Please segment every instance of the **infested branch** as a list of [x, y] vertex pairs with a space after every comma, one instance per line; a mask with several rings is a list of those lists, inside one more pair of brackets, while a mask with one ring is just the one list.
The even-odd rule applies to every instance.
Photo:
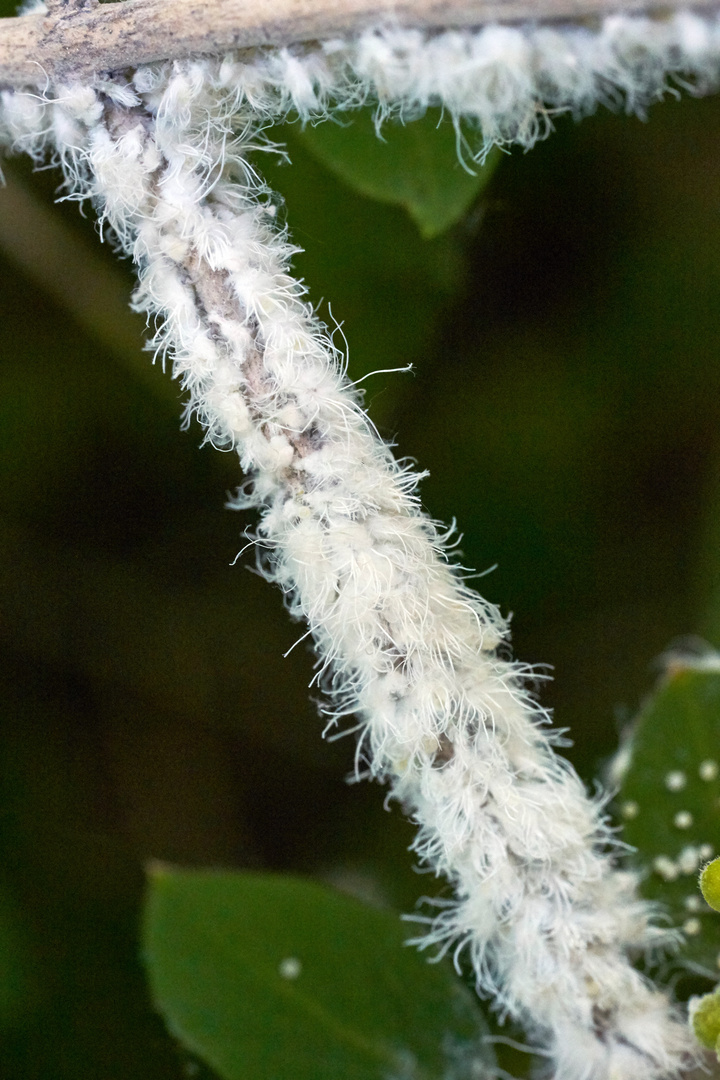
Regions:
[[[582, 116], [607, 103], [641, 115], [676, 82], [699, 94], [720, 89], [719, 20], [655, 9], [659, 19], [607, 18], [590, 34], [584, 26], [483, 26], [478, 32], [425, 34], [389, 29], [353, 34], [391, 14], [383, 0], [371, 9], [355, 0], [321, 10], [301, 0], [278, 0], [269, 17], [251, 0], [243, 11], [238, 1], [132, 0], [102, 7], [84, 0], [51, 0], [50, 10], [5, 23], [38, 36], [18, 52], [18, 91], [0, 95], [0, 140], [10, 150], [61, 163], [68, 197], [88, 198], [140, 272], [133, 306], [158, 327], [152, 346], [169, 357], [209, 443], [236, 451], [247, 478], [229, 506], [258, 509], [262, 572], [281, 587], [292, 615], [306, 620], [314, 639], [328, 728], [357, 717], [357, 770], [382, 781], [420, 827], [411, 849], [430, 870], [448, 877], [455, 899], [439, 900], [418, 943], [444, 953], [466, 951], [480, 990], [526, 1029], [560, 1080], [668, 1080], [696, 1061], [694, 1040], [679, 1009], [632, 967], [631, 956], [676, 944], [677, 932], [654, 925], [654, 909], [638, 896], [636, 876], [617, 865], [621, 853], [599, 797], [588, 797], [578, 776], [554, 753], [558, 738], [532, 691], [533, 669], [507, 658], [508, 624], [496, 607], [471, 591], [448, 551], [447, 535], [421, 511], [416, 474], [377, 437], [337, 350], [290, 268], [295, 250], [277, 221], [272, 195], [249, 161], [267, 125], [292, 115], [309, 122], [375, 99], [388, 116], [411, 116], [431, 102], [472, 127], [478, 162], [491, 145], [528, 147], [547, 134], [560, 111]], [[446, 27], [481, 23], [502, 12], [507, 19], [609, 15], [611, 6], [553, 0], [554, 5], [464, 7], [400, 0], [392, 12], [407, 26]], [[223, 49], [325, 39], [343, 33], [336, 46], [259, 50], [228, 58]], [[87, 75], [191, 53], [202, 58], [94, 80]], [[28, 92], [21, 84], [46, 70], [49, 86]], [[0, 82], [7, 77], [0, 32]]]
[[[15, 87], [37, 82], [39, 73], [53, 80], [126, 69], [151, 62], [260, 46], [279, 46], [349, 35], [382, 23], [425, 29], [480, 26], [493, 22], [562, 21], [595, 19], [618, 12], [664, 14], [688, 6], [671, 0], [530, 0], [272, 0], [135, 0], [101, 4], [96, 0], [49, 0], [47, 14], [36, 13], [0, 21], [0, 85]], [[692, 9], [716, 8], [718, 0], [693, 0]]]

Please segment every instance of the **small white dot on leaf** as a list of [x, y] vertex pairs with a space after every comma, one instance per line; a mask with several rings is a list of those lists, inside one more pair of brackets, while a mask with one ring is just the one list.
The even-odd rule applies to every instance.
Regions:
[[704, 781], [709, 782], [714, 780], [717, 778], [719, 770], [718, 762], [713, 759], [705, 759], [699, 766], [698, 771], [700, 778]]
[[686, 920], [682, 928], [684, 933], [689, 936], [696, 936], [700, 933], [702, 928], [700, 920], [696, 918], [691, 918]]
[[679, 868], [668, 856], [662, 855], [656, 858], [653, 862], [653, 869], [664, 881], [669, 882], [676, 880], [679, 875]]
[[299, 959], [295, 957], [287, 957], [282, 960], [279, 965], [279, 973], [282, 978], [289, 980], [297, 979], [301, 973], [302, 969], [302, 965]]
[[700, 861], [700, 850], [690, 844], [682, 849], [677, 859], [677, 864], [681, 872], [686, 875], [693, 874], [697, 871]]
[[633, 820], [638, 816], [639, 808], [637, 802], [630, 800], [623, 803], [621, 807], [621, 816], [626, 820]]
[[693, 816], [689, 811], [680, 811], [674, 816], [673, 821], [676, 828], [684, 830], [689, 829], [693, 823]]
[[700, 858], [703, 861], [711, 859], [714, 854], [715, 849], [713, 845], [709, 843], [701, 844], [698, 850]]
[[702, 900], [697, 894], [691, 894], [686, 897], [684, 901], [684, 906], [687, 911], [693, 913], [698, 913], [703, 910], [704, 905]]
[[685, 773], [680, 770], [674, 770], [667, 773], [664, 779], [665, 787], [670, 791], [675, 792], [683, 790], [687, 783], [687, 778]]

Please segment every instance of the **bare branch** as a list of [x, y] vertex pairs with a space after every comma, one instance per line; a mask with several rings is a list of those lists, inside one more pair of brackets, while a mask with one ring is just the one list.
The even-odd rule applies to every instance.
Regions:
[[[582, 19], [619, 12], [664, 12], [687, 5], [675, 0], [516, 0], [127, 0], [99, 5], [96, 0], [49, 0], [49, 13], [0, 20], [0, 86], [37, 83], [40, 71], [52, 78], [123, 69], [154, 61], [263, 45], [282, 45], [349, 34], [382, 22], [427, 28], [482, 25], [491, 22]], [[715, 8], [719, 0], [694, 0], [692, 8]]]

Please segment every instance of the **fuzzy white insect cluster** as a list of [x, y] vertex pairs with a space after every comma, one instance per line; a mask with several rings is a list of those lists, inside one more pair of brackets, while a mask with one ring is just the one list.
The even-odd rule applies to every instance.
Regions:
[[314, 634], [335, 721], [352, 714], [360, 718], [359, 753], [418, 823], [416, 853], [452, 883], [456, 898], [432, 918], [423, 944], [470, 952], [480, 991], [494, 995], [500, 1010], [521, 1021], [551, 1060], [554, 1080], [657, 1080], [688, 1064], [691, 1038], [667, 999], [633, 969], [628, 956], [664, 941], [635, 892], [635, 878], [615, 868], [612, 839], [598, 802], [589, 798], [571, 767], [555, 754], [545, 717], [524, 686], [524, 669], [503, 657], [508, 628], [497, 610], [470, 591], [447, 560], [441, 531], [420, 510], [413, 472], [397, 463], [371, 427], [328, 336], [288, 269], [293, 250], [275, 222], [273, 201], [248, 158], [268, 122], [291, 115], [314, 121], [374, 99], [380, 114], [411, 118], [433, 103], [477, 125], [479, 157], [491, 143], [531, 143], [548, 130], [555, 110], [586, 112], [605, 101], [642, 111], [675, 77], [704, 92], [718, 85], [720, 33], [717, 23], [684, 14], [663, 22], [614, 17], [595, 29], [501, 28], [429, 35], [390, 29], [309, 47], [161, 65], [80, 85], [46, 85], [2, 94], [1, 137], [6, 148], [59, 159], [71, 195], [89, 198], [140, 268], [136, 306], [161, 322], [155, 345], [168, 353], [211, 442], [236, 449], [250, 479], [235, 502], [261, 508], [260, 533], [270, 553], [265, 567]]

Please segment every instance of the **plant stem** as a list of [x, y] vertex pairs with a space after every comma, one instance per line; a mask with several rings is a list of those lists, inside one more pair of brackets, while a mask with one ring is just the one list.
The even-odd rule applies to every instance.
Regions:
[[[270, 11], [265, 0], [191, 0], [129, 0], [101, 5], [95, 0], [50, 0], [47, 12], [0, 20], [0, 85], [17, 87], [37, 82], [39, 69], [52, 80], [85, 77], [95, 72], [121, 70], [156, 61], [258, 46], [277, 46], [350, 35], [379, 24], [423, 28], [474, 27], [497, 22], [580, 20], [612, 14], [619, 7], [614, 0], [274, 0]], [[622, 12], [657, 12], [663, 14], [686, 6], [676, 0], [623, 0]], [[717, 0], [693, 0], [693, 9], [714, 8]]]

